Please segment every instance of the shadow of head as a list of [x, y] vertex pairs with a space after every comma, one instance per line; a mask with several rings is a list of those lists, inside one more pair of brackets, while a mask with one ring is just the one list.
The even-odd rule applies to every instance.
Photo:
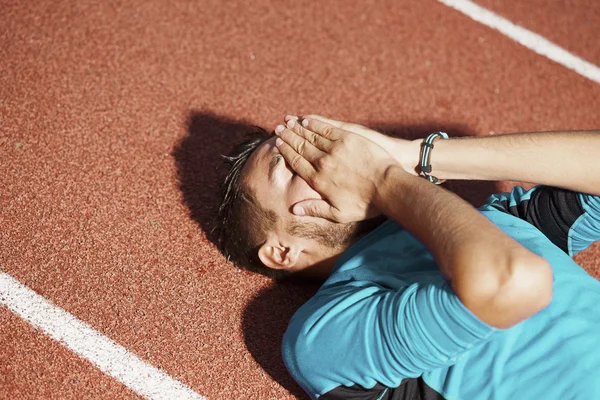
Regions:
[[189, 116], [187, 123], [187, 133], [178, 143], [173, 150], [173, 154], [176, 164], [179, 187], [183, 196], [183, 202], [187, 206], [190, 216], [200, 227], [207, 236], [208, 240], [216, 245], [216, 236], [212, 233], [219, 204], [219, 185], [224, 178], [226, 171], [223, 171], [223, 156], [229, 153], [235, 145], [243, 141], [247, 134], [258, 128], [242, 120], [235, 120], [216, 115], [210, 112], [192, 111]]

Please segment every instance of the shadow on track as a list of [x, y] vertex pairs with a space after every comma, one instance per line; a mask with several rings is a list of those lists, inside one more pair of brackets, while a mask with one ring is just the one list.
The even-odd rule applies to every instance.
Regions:
[[229, 153], [236, 143], [242, 141], [245, 135], [253, 129], [252, 125], [240, 120], [234, 120], [208, 112], [194, 111], [189, 114], [187, 125], [187, 133], [174, 148], [172, 153], [176, 163], [179, 186], [183, 196], [183, 202], [187, 206], [191, 218], [198, 224], [209, 240], [214, 244], [216, 239], [211, 233], [214, 225], [214, 219], [217, 213], [219, 198], [219, 184], [225, 175], [222, 170], [222, 155]]
[[282, 360], [281, 345], [283, 337], [289, 321], [296, 310], [309, 299], [318, 289], [319, 283], [302, 282], [280, 282], [270, 287], [262, 289], [249, 303], [245, 309], [242, 322], [245, 344], [255, 360], [270, 376], [293, 395], [300, 399], [310, 399], [288, 372]]
[[[252, 125], [240, 120], [234, 120], [207, 112], [194, 111], [190, 113], [188, 120], [188, 131], [175, 148], [173, 154], [175, 158], [180, 186], [183, 196], [183, 201], [189, 210], [190, 216], [207, 235], [208, 240], [214, 243], [216, 239], [211, 233], [218, 203], [218, 184], [225, 174], [221, 169], [222, 160], [221, 155], [226, 154], [243, 139], [246, 133], [254, 129]], [[307, 398], [300, 387], [296, 384], [286, 370], [281, 357], [281, 342], [288, 322], [294, 312], [316, 292], [319, 284], [303, 282], [282, 282], [261, 290], [247, 306], [243, 316], [242, 327], [247, 348], [259, 365], [276, 381], [291, 393], [300, 398]], [[423, 138], [430, 133], [441, 130], [447, 132], [452, 138], [475, 135], [465, 127], [453, 125], [449, 126], [439, 123], [430, 123], [417, 126], [386, 124], [369, 125], [374, 129], [392, 136], [407, 139]], [[495, 182], [471, 181], [455, 181], [444, 184], [446, 188], [456, 193], [475, 206], [482, 204], [488, 196], [496, 191]]]

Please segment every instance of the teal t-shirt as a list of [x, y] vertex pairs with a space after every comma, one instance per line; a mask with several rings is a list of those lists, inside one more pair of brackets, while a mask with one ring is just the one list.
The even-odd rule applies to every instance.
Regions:
[[440, 273], [433, 257], [426, 247], [394, 221], [388, 220], [356, 243], [339, 258], [330, 277], [313, 297], [294, 314], [283, 340], [283, 359], [290, 373], [311, 397], [325, 399], [500, 399], [600, 399], [600, 284], [570, 258], [600, 238], [600, 197], [587, 195], [544, 186], [537, 186], [530, 190], [517, 187], [511, 192], [493, 196], [478, 210], [507, 234], [535, 253], [549, 261], [553, 270], [553, 297], [549, 306], [533, 316], [506, 330], [497, 329], [482, 322], [463, 305]]

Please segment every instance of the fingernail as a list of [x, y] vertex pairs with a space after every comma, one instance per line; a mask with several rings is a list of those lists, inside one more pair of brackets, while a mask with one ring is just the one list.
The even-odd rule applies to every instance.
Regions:
[[276, 146], [279, 146], [283, 144], [283, 140], [281, 138], [277, 138], [276, 141]]
[[300, 207], [296, 207], [294, 210], [294, 213], [297, 215], [301, 215], [299, 216], [305, 215], [305, 211], [304, 208]]
[[295, 124], [295, 120], [293, 119], [291, 119], [287, 121], [287, 125], [290, 129], [294, 128]]
[[275, 129], [275, 133], [278, 134], [279, 134], [286, 128], [282, 125], [278, 125]]
[[302, 124], [304, 127], [307, 127], [309, 123], [307, 119], [303, 119]]

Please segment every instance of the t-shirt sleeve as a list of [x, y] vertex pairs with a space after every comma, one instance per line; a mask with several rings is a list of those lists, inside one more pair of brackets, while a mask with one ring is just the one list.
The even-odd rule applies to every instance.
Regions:
[[519, 187], [513, 188], [511, 192], [496, 194], [490, 197], [486, 205], [515, 216], [528, 222], [535, 226], [557, 246], [566, 253], [572, 256], [585, 249], [594, 242], [600, 240], [600, 197], [550, 186], [538, 185], [529, 190]]
[[379, 383], [387, 387], [398, 387], [403, 379], [418, 377], [441, 366], [454, 364], [468, 350], [489, 338], [497, 329], [487, 325], [474, 316], [460, 301], [448, 284], [413, 284], [398, 291], [373, 285], [362, 287], [356, 282], [351, 285], [327, 289], [311, 300], [312, 305], [299, 310], [292, 320], [284, 337], [283, 354], [286, 365], [298, 382], [315, 397], [333, 390], [341, 385], [349, 387], [355, 385], [370, 389]]

